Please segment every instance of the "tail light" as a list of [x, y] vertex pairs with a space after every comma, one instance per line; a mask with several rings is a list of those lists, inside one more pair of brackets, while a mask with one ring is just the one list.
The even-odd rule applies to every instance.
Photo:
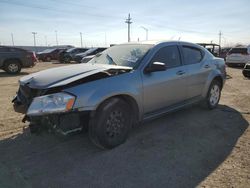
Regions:
[[32, 52], [32, 56], [31, 57], [34, 62], [38, 61], [37, 60], [36, 56], [34, 52]]
[[36, 56], [34, 52], [28, 52], [26, 56], [27, 58], [31, 58], [32, 62], [34, 62], [34, 64], [37, 60]]

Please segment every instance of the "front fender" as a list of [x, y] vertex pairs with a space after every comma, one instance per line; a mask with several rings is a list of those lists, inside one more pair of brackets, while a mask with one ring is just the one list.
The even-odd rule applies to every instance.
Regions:
[[96, 110], [101, 103], [107, 99], [114, 96], [121, 95], [125, 95], [131, 97], [135, 100], [137, 104], [139, 109], [139, 113], [141, 114], [143, 110], [142, 103], [142, 83], [141, 78], [137, 71], [133, 71], [131, 72], [118, 75], [82, 84], [63, 90], [73, 94], [77, 97], [74, 106], [74, 108], [80, 111], [91, 111]]

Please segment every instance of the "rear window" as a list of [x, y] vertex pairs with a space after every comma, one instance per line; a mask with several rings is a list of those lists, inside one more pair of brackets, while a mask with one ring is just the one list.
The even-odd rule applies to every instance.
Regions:
[[248, 54], [247, 49], [248, 48], [232, 48], [229, 52], [229, 54]]
[[185, 64], [194, 64], [198, 63], [203, 59], [203, 55], [201, 50], [197, 48], [189, 46], [183, 46], [183, 50], [184, 60]]

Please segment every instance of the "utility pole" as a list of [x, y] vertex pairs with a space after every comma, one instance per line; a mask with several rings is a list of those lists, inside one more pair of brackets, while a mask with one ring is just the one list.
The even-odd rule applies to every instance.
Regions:
[[222, 34], [220, 30], [219, 35], [219, 44], [221, 47], [221, 40]]
[[58, 47], [58, 41], [57, 30], [55, 30], [56, 40], [56, 44]]
[[107, 46], [107, 35], [105, 31], [105, 46]]
[[13, 47], [14, 45], [14, 40], [13, 33], [11, 33], [12, 43]]
[[81, 47], [83, 47], [82, 36], [82, 32], [80, 32], [80, 37], [81, 43]]
[[45, 34], [45, 46], [48, 46], [47, 41], [47, 36]]
[[146, 27], [142, 26], [140, 27], [146, 31], [146, 42], [148, 39], [148, 29]]
[[128, 17], [125, 22], [126, 23], [128, 24], [128, 42], [130, 42], [130, 24], [132, 24], [131, 20], [133, 19], [130, 17], [130, 12], [128, 16]]
[[37, 32], [32, 32], [34, 41], [34, 47], [36, 47], [36, 36]]

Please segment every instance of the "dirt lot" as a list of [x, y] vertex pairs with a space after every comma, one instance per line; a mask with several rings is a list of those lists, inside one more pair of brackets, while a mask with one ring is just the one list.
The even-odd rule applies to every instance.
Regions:
[[59, 138], [54, 135], [46, 133], [39, 135], [31, 135], [28, 130], [27, 125], [21, 122], [22, 115], [15, 113], [12, 108], [11, 101], [18, 87], [18, 79], [29, 73], [61, 65], [48, 63], [41, 63], [31, 69], [25, 69], [20, 76], [10, 76], [0, 70], [0, 187], [108, 187], [197, 187], [249, 187], [250, 183], [250, 133], [249, 129], [250, 115], [250, 80], [243, 78], [240, 69], [228, 68], [227, 71], [229, 76], [223, 91], [219, 108], [211, 111], [197, 105], [143, 124], [134, 129], [127, 142], [119, 147], [109, 151], [104, 151], [97, 148], [89, 141], [86, 133], [72, 136], [66, 139]]

